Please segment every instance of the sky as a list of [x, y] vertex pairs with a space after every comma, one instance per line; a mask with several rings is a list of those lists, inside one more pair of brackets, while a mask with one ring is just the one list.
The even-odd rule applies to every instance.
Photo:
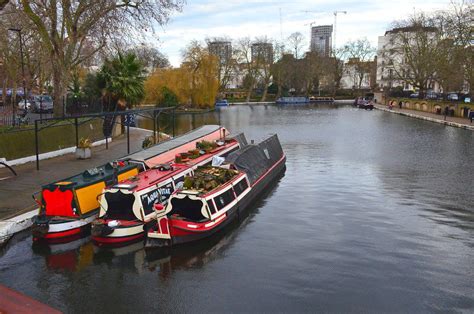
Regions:
[[203, 41], [210, 37], [228, 37], [235, 39], [248, 36], [252, 38], [266, 36], [277, 40], [286, 39], [292, 32], [301, 32], [305, 38], [305, 47], [309, 48], [310, 30], [310, 22], [314, 25], [321, 25], [334, 24], [334, 11], [347, 11], [337, 15], [336, 46], [341, 46], [348, 41], [366, 37], [376, 48], [378, 36], [383, 35], [393, 21], [403, 19], [416, 12], [431, 12], [449, 8], [449, 0], [411, 0], [383, 0], [373, 1], [361, 0], [357, 1], [345, 0], [302, 0], [298, 1], [254, 0], [247, 1], [237, 0], [188, 0], [181, 12], [173, 12], [167, 25], [155, 27], [154, 31], [148, 30], [145, 36], [145, 40], [157, 48], [167, 56], [173, 66], [179, 66], [182, 60], [181, 55], [183, 49], [192, 40]]

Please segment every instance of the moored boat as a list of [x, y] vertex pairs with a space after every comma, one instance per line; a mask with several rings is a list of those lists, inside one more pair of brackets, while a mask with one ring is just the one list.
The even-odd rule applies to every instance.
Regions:
[[186, 151], [191, 148], [195, 148], [197, 142], [205, 140], [210, 141], [225, 139], [229, 133], [225, 128], [217, 125], [206, 125], [187, 133], [122, 158], [116, 163], [117, 167], [114, 171], [111, 163], [87, 170], [82, 173], [49, 184], [42, 187], [39, 198], [34, 197], [39, 205], [39, 212], [33, 222], [32, 232], [34, 240], [46, 240], [50, 242], [64, 242], [71, 241], [88, 233], [92, 221], [96, 218], [99, 211], [98, 197], [105, 187], [137, 175], [140, 172], [165, 163], [171, 161], [177, 153]]
[[40, 200], [37, 200], [40, 206], [39, 213], [34, 219], [32, 229], [33, 241], [43, 239], [53, 242], [70, 241], [82, 236], [98, 213], [99, 204], [97, 200], [97, 197], [107, 185], [113, 184], [114, 180], [119, 181], [123, 180], [138, 174], [138, 170], [136, 165], [118, 161], [115, 165], [111, 162], [100, 167], [89, 169], [82, 173], [42, 187], [41, 196]]
[[168, 247], [173, 245], [195, 241], [210, 236], [224, 227], [245, 211], [248, 206], [276, 176], [284, 170], [286, 159], [277, 136], [275, 135], [256, 145], [249, 145], [229, 155], [226, 159], [225, 168], [219, 167], [206, 167], [197, 169], [192, 177], [186, 179], [182, 190], [176, 191], [170, 198], [165, 208], [157, 206], [156, 225], [147, 232], [146, 247]]
[[[226, 156], [240, 147], [240, 142], [231, 137], [216, 147], [207, 151], [198, 149], [199, 155], [191, 155], [187, 153], [182, 153], [177, 156], [174, 163], [163, 164], [141, 173], [132, 179], [126, 180], [105, 190], [100, 197], [101, 210], [98, 218], [92, 223], [92, 240], [100, 245], [121, 245], [143, 239], [149, 226], [154, 225], [157, 213], [155, 206], [160, 203], [165, 203], [171, 194], [182, 185], [186, 176], [190, 176], [195, 168], [210, 163], [215, 157]], [[199, 145], [204, 142], [198, 142]]]
[[279, 104], [306, 104], [310, 101], [308, 97], [292, 96], [294, 97], [281, 97], [276, 100], [276, 103]]

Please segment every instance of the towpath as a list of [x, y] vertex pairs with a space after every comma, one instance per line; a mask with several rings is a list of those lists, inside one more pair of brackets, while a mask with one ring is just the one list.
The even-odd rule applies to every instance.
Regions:
[[472, 124], [468, 118], [453, 117], [447, 116], [445, 121], [444, 119], [444, 115], [438, 115], [433, 113], [421, 111], [406, 109], [401, 109], [396, 106], [390, 111], [387, 106], [378, 104], [374, 106], [380, 110], [411, 117], [425, 120], [438, 123], [452, 126], [467, 129], [474, 130], [474, 121]]
[[[120, 136], [109, 143], [108, 149], [103, 145], [92, 148], [92, 159], [80, 160], [76, 159], [74, 154], [69, 154], [53, 158], [40, 161], [40, 170], [36, 171], [36, 164], [32, 162], [20, 165], [14, 167], [18, 176], [0, 181], [0, 221], [9, 219], [14, 216], [33, 210], [37, 207], [31, 195], [40, 190], [41, 186], [79, 173], [86, 169], [101, 165], [107, 162], [121, 157], [127, 154], [127, 141], [126, 136]], [[130, 151], [134, 152], [140, 149], [143, 139], [150, 134], [148, 130], [136, 129], [130, 129]], [[2, 168], [2, 174], [6, 169]]]

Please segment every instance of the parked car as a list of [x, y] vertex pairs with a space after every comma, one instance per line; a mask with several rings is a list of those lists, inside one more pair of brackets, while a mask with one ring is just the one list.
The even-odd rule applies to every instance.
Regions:
[[425, 99], [429, 99], [436, 100], [440, 98], [440, 95], [437, 93], [433, 91], [427, 91], [426, 96], [425, 94]]
[[419, 98], [419, 93], [417, 92], [410, 94], [410, 98]]
[[39, 95], [33, 97], [34, 101], [33, 111], [37, 112], [53, 112], [53, 101], [51, 96], [47, 95]]
[[459, 97], [457, 93], [448, 93], [447, 98], [447, 100], [456, 101], [460, 100], [459, 99]]
[[23, 100], [21, 100], [18, 104], [18, 108], [22, 110], [26, 110], [25, 109], [28, 111], [31, 109], [32, 105], [32, 104], [29, 100], [25, 99]]

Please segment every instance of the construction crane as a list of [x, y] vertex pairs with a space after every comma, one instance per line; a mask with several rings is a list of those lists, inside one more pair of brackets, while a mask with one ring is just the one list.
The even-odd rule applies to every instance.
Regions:
[[333, 33], [334, 31], [333, 50], [333, 54], [335, 53], [336, 47], [336, 34], [337, 20], [337, 16], [339, 13], [346, 14], [347, 14], [347, 11], [335, 11], [333, 12], [334, 18], [334, 28]]

